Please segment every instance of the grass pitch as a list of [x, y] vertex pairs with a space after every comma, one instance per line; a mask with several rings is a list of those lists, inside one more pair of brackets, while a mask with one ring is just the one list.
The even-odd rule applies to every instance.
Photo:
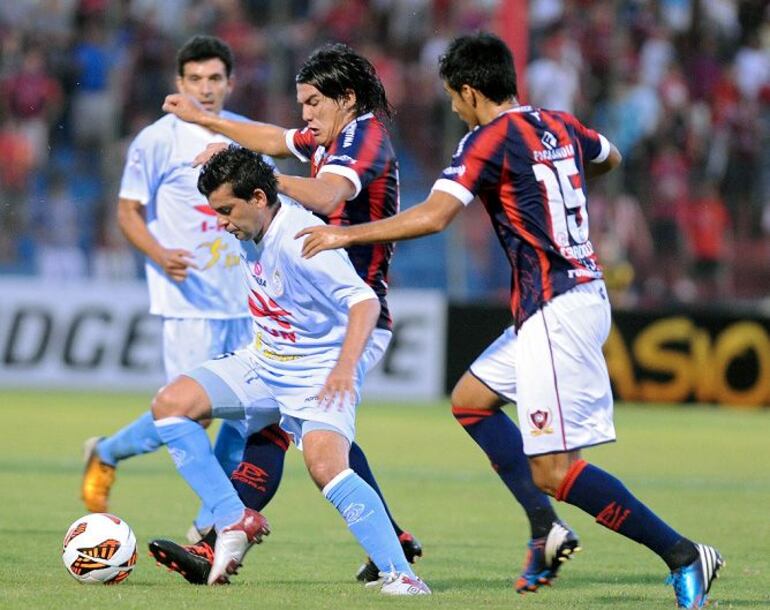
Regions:
[[[510, 585], [523, 560], [529, 530], [522, 512], [495, 476], [482, 454], [449, 415], [447, 404], [419, 405], [365, 404], [359, 412], [359, 437], [397, 519], [423, 542], [425, 557], [417, 569], [434, 590], [432, 598], [389, 599], [362, 588], [352, 577], [364, 556], [338, 516], [314, 488], [295, 448], [289, 451], [283, 487], [266, 511], [274, 532], [264, 544], [253, 549], [231, 587], [191, 587], [181, 577], [158, 569], [146, 553], [146, 543], [155, 536], [181, 539], [197, 507], [195, 498], [175, 471], [166, 451], [125, 461], [120, 467], [110, 509], [130, 523], [138, 538], [140, 558], [131, 578], [116, 587], [82, 586], [68, 576], [60, 560], [62, 538], [68, 525], [85, 512], [79, 499], [82, 442], [87, 436], [110, 433], [146, 409], [150, 396], [0, 391], [3, 418], [0, 448], [0, 608], [304, 608], [673, 608], [673, 589], [663, 584], [667, 568], [653, 553], [594, 524], [590, 518], [572, 507], [558, 504], [557, 511], [579, 532], [584, 551], [566, 565], [554, 586], [534, 595], [518, 596]], [[619, 443], [586, 451], [586, 458], [619, 476], [630, 488], [683, 534], [719, 547], [728, 563], [710, 596], [723, 608], [770, 608], [770, 411], [734, 410], [690, 406], [678, 407], [620, 405], [616, 410]]]

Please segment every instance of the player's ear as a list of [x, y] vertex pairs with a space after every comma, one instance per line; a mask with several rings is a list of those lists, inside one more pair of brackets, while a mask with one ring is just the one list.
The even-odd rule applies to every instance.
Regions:
[[354, 90], [350, 89], [346, 89], [343, 95], [342, 102], [343, 107], [347, 111], [354, 111], [357, 102], [357, 98]]
[[255, 188], [253, 192], [251, 200], [258, 208], [262, 208], [267, 207], [268, 203], [267, 197], [264, 191], [259, 188]]
[[181, 76], [177, 75], [175, 79], [176, 88], [178, 93], [182, 94], [184, 93], [182, 85], [183, 81]]

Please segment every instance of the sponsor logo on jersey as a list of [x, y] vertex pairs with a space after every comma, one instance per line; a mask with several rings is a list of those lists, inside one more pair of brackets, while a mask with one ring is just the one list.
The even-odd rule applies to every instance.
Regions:
[[550, 409], [545, 408], [528, 412], [528, 418], [532, 427], [531, 432], [532, 436], [539, 436], [545, 434], [551, 434], [554, 432], [552, 426], [553, 417]]
[[558, 139], [552, 133], [548, 131], [544, 131], [543, 135], [541, 139], [541, 143], [545, 146], [546, 149], [551, 150], [555, 148], [558, 143]]
[[221, 238], [217, 238], [210, 242], [203, 242], [196, 247], [196, 250], [202, 250], [208, 253], [208, 260], [204, 263], [198, 266], [201, 271], [209, 269], [221, 261], [226, 268], [234, 267], [239, 265], [240, 255], [225, 252], [229, 246]]
[[466, 166], [464, 165], [447, 167], [443, 172], [445, 176], [459, 176], [457, 177], [463, 176], [466, 171]]
[[263, 269], [261, 263], [258, 261], [256, 261], [253, 266], [253, 274], [256, 276], [260, 276], [262, 273]]
[[347, 148], [351, 146], [353, 142], [355, 135], [357, 127], [357, 121], [354, 121], [345, 129], [343, 143], [343, 148]]
[[[550, 161], [564, 159], [574, 157], [574, 146], [571, 144], [570, 144], [556, 148], [548, 148], [545, 150], [533, 151], [534, 160], [538, 162], [545, 161]], [[552, 135], [547, 132], [545, 133]]]
[[356, 159], [355, 159], [348, 155], [331, 155], [326, 158], [327, 163], [333, 161], [345, 163], [352, 165], [357, 163]]

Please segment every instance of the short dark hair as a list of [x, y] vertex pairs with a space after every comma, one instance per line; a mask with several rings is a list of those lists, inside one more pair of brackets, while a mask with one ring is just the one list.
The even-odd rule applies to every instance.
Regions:
[[224, 63], [228, 79], [233, 71], [234, 59], [231, 48], [225, 42], [218, 38], [206, 35], [196, 35], [189, 39], [179, 50], [177, 54], [177, 68], [179, 77], [184, 76], [184, 67], [187, 62], [198, 62], [210, 59], [218, 58]]
[[335, 100], [341, 100], [349, 89], [356, 94], [356, 108], [358, 115], [372, 112], [383, 118], [390, 118], [392, 114], [392, 107], [387, 99], [384, 87], [372, 63], [345, 44], [336, 43], [323, 46], [313, 52], [300, 68], [296, 76], [296, 83], [312, 85], [323, 95]]
[[235, 197], [245, 200], [250, 200], [255, 190], [259, 189], [265, 193], [270, 207], [277, 202], [277, 181], [273, 168], [258, 154], [232, 143], [229, 147], [215, 154], [204, 165], [199, 176], [197, 186], [200, 193], [207, 197], [224, 184], [230, 184]]
[[459, 92], [465, 83], [475, 89], [497, 104], [518, 96], [515, 67], [511, 51], [501, 39], [489, 33], [481, 32], [475, 34], [462, 36], [453, 40], [445, 53], [439, 60], [439, 72], [441, 77], [452, 90]]

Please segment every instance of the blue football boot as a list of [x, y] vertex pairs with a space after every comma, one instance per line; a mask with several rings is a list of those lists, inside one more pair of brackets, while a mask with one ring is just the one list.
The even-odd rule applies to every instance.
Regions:
[[555, 521], [552, 526], [547, 536], [530, 540], [522, 574], [518, 578], [515, 584], [516, 592], [523, 594], [529, 592], [536, 592], [540, 586], [550, 585], [551, 581], [556, 577], [561, 564], [571, 558], [573, 554], [581, 550], [576, 533], [572, 530], [563, 521]]
[[671, 573], [666, 582], [674, 587], [678, 608], [701, 608], [707, 603], [708, 595], [713, 580], [718, 578], [718, 572], [725, 564], [719, 552], [713, 547], [701, 544], [695, 544], [698, 551], [698, 558], [692, 563], [677, 569]]

